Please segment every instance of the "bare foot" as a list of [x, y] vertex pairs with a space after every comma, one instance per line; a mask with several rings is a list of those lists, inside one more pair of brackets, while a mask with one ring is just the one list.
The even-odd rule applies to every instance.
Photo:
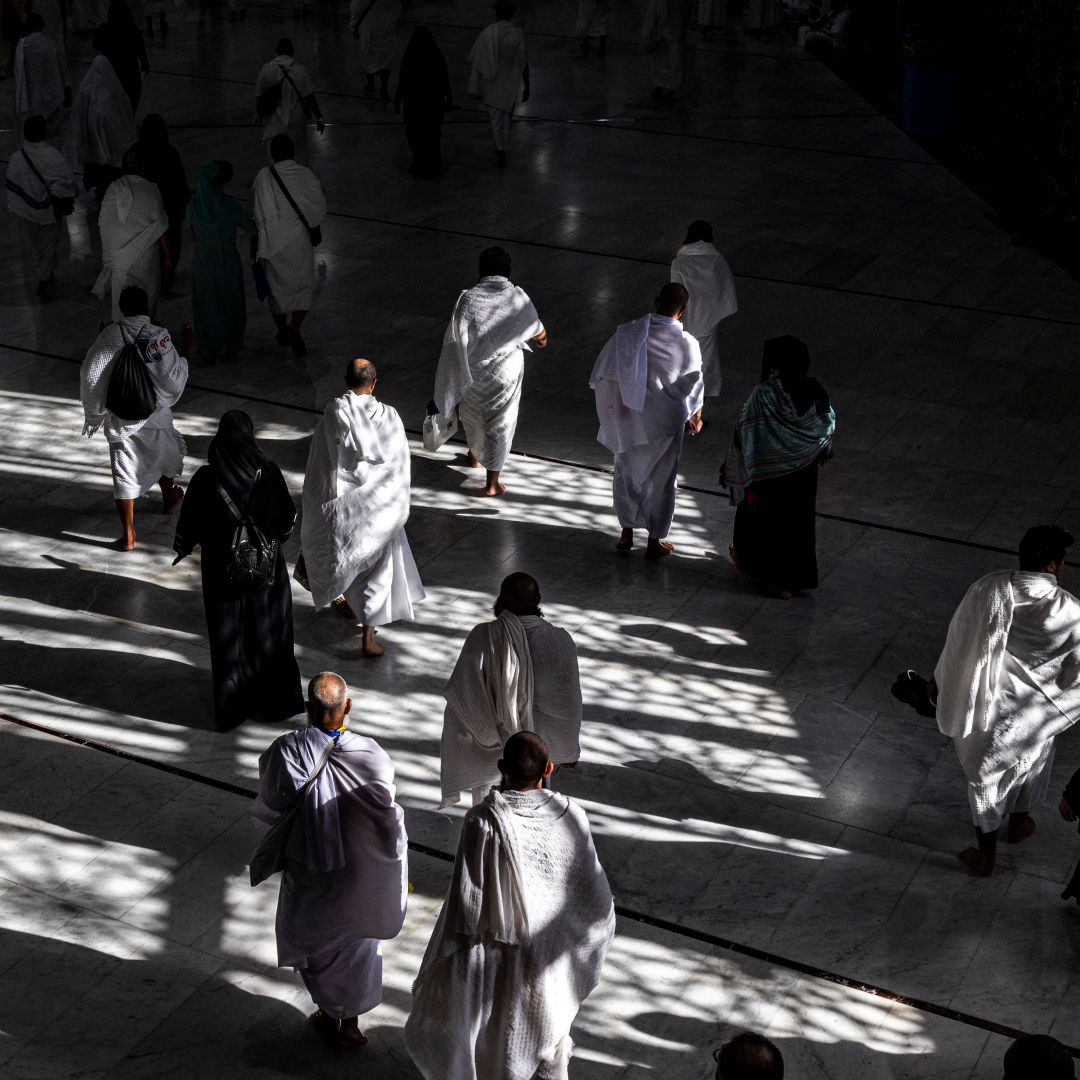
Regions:
[[357, 621], [357, 616], [343, 595], [332, 601], [331, 606], [339, 615], [348, 620], [353, 622]]
[[470, 468], [480, 468], [483, 466], [470, 449], [467, 456], [467, 463]]
[[654, 540], [650, 539], [645, 554], [645, 558], [652, 561], [658, 560], [674, 552], [675, 548], [673, 544], [665, 541]]
[[777, 595], [779, 599], [789, 600], [793, 599], [795, 594], [782, 588], [777, 587]]
[[468, 496], [480, 498], [487, 497], [498, 497], [505, 493], [506, 489], [505, 484], [499, 483], [492, 487], [478, 488], [467, 488], [463, 490]]
[[378, 631], [371, 627], [364, 627], [362, 644], [360, 652], [362, 656], [369, 657], [375, 657], [385, 655], [385, 648], [378, 643], [375, 638]]
[[619, 540], [615, 544], [615, 551], [628, 551], [632, 549], [633, 545], [633, 530], [628, 528], [623, 528], [621, 532]]
[[136, 538], [135, 534], [131, 532], [130, 536], [126, 534], [113, 542], [112, 547], [121, 552], [128, 552], [134, 549]]
[[176, 510], [181, 504], [185, 494], [184, 489], [175, 484], [163, 498], [163, 513], [167, 515]]
[[979, 876], [988, 877], [992, 874], [994, 867], [994, 860], [986, 857], [977, 848], [968, 848], [959, 853], [960, 860]]
[[1025, 816], [1018, 826], [1014, 827], [1011, 821], [1007, 831], [1007, 842], [1015, 844], [1019, 843], [1031, 836], [1035, 830], [1036, 826], [1034, 819], [1030, 816]]
[[321, 1038], [331, 1045], [336, 1045], [339, 1039], [339, 1022], [324, 1013], [319, 1009], [309, 1017]]
[[358, 1018], [346, 1018], [341, 1023], [339, 1034], [340, 1044], [345, 1048], [352, 1048], [367, 1045], [368, 1039], [360, 1030], [358, 1024]]

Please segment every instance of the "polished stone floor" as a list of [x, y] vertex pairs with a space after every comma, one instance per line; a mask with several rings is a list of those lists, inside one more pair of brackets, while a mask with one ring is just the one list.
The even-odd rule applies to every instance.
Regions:
[[[1077, 528], [1080, 424], [1080, 289], [1056, 267], [1010, 243], [975, 196], [789, 40], [732, 33], [692, 48], [686, 94], [658, 107], [635, 42], [641, 2], [617, 7], [608, 57], [580, 57], [570, 33], [572, 4], [543, 1], [524, 7], [535, 93], [514, 126], [510, 168], [492, 169], [485, 118], [464, 95], [464, 57], [487, 8], [426, 1], [411, 5], [399, 29], [399, 49], [416, 21], [435, 29], [464, 107], [447, 124], [443, 179], [412, 180], [400, 126], [388, 107], [364, 98], [343, 16], [322, 5], [296, 23], [288, 6], [252, 5], [247, 22], [231, 27], [218, 7], [174, 9], [168, 39], [153, 39], [142, 110], [163, 112], [192, 175], [204, 158], [233, 159], [241, 194], [261, 163], [258, 133], [249, 126], [252, 77], [282, 32], [317, 71], [328, 131], [309, 150], [332, 207], [318, 261], [324, 271], [302, 363], [273, 344], [271, 322], [252, 300], [247, 353], [230, 367], [195, 363], [177, 418], [196, 468], [224, 409], [242, 406], [298, 493], [313, 420], [355, 354], [379, 363], [382, 394], [418, 429], [446, 316], [484, 245], [505, 243], [551, 334], [551, 348], [531, 360], [507, 499], [480, 505], [460, 491], [470, 476], [450, 450], [428, 456], [414, 443], [412, 542], [429, 595], [414, 624], [386, 629], [387, 657], [365, 663], [339, 620], [294, 593], [301, 671], [340, 669], [356, 693], [356, 724], [394, 756], [411, 837], [433, 853], [453, 851], [458, 818], [435, 813], [442, 686], [466, 631], [487, 613], [500, 577], [521, 568], [540, 578], [548, 616], [576, 635], [586, 704], [583, 765], [558, 783], [586, 807], [624, 916], [603, 984], [578, 1018], [575, 1078], [710, 1077], [709, 1049], [741, 1026], [766, 1030], [782, 1047], [794, 1078], [998, 1078], [1006, 1028], [1046, 1032], [1080, 1045], [1075, 1008], [1080, 913], [1056, 899], [1076, 855], [1076, 836], [1047, 806], [1029, 843], [1003, 852], [992, 880], [971, 879], [954, 857], [970, 836], [960, 772], [948, 742], [887, 694], [898, 670], [932, 667], [951, 610], [973, 577], [1004, 565], [1026, 525], [1053, 520]], [[386, 946], [386, 992], [361, 1059], [324, 1060], [302, 1021], [307, 1001], [295, 974], [273, 968], [273, 886], [246, 887], [243, 866], [257, 834], [245, 818], [259, 751], [280, 731], [255, 722], [225, 736], [210, 730], [208, 663], [196, 564], [169, 567], [172, 524], [149, 498], [138, 506], [139, 550], [117, 554], [105, 445], [80, 439], [77, 364], [106, 310], [86, 293], [99, 267], [94, 220], [82, 210], [69, 220], [70, 254], [49, 309], [32, 304], [10, 215], [0, 229], [8, 272], [0, 282], [0, 710], [0, 742], [0, 1075], [14, 1078], [415, 1076], [400, 1039], [412, 981], [448, 875], [445, 860], [414, 852], [407, 931]], [[738, 277], [741, 311], [725, 325], [725, 392], [685, 455], [672, 558], [658, 565], [613, 555], [609, 481], [586, 380], [597, 349], [617, 322], [646, 311], [688, 220], [709, 217]], [[754, 379], [762, 339], [783, 332], [805, 337], [838, 411], [837, 457], [823, 473], [819, 507], [820, 589], [786, 604], [759, 593], [725, 561], [733, 513], [714, 483], [734, 414]], [[160, 318], [175, 329], [189, 315], [188, 251]], [[1061, 739], [1054, 788], [1077, 766], [1080, 739]], [[85, 71], [86, 40], [71, 38], [72, 71]], [[0, 83], [0, 115], [11, 115], [11, 83]]]

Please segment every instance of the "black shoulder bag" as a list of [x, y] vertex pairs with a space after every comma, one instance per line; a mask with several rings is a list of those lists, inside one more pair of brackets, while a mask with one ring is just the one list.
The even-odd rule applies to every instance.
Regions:
[[[215, 477], [215, 484], [234, 521], [234, 529], [228, 557], [224, 569], [225, 578], [232, 591], [239, 595], [249, 595], [270, 586], [274, 582], [277, 554], [279, 545], [277, 540], [268, 538], [250, 516], [251, 494], [248, 499], [248, 510], [241, 512], [222, 484]], [[261, 476], [261, 468], [256, 474], [252, 489], [252, 496]]]
[[127, 341], [122, 324], [120, 327], [123, 343], [111, 367], [105, 400], [106, 408], [121, 420], [131, 422], [147, 420], [157, 408], [156, 393], [147, 368], [147, 361], [140, 343], [145, 333], [145, 326], [134, 341]]

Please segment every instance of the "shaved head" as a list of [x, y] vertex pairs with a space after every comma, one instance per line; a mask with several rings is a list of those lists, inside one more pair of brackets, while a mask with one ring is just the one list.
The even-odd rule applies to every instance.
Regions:
[[689, 299], [689, 294], [686, 288], [681, 283], [669, 282], [663, 286], [655, 301], [657, 314], [673, 317], [681, 314], [685, 309]]
[[350, 389], [370, 392], [374, 386], [377, 378], [377, 373], [374, 363], [364, 358], [357, 358], [350, 361], [345, 370], [345, 384]]
[[505, 776], [511, 788], [537, 787], [547, 772], [550, 763], [548, 747], [542, 738], [532, 731], [518, 731], [508, 739], [504, 747], [503, 755], [498, 764], [499, 771]]
[[522, 572], [515, 572], [506, 577], [502, 582], [496, 606], [496, 614], [503, 610], [507, 610], [518, 616], [540, 614], [539, 607], [541, 596], [538, 584], [534, 578]]
[[309, 719], [312, 725], [317, 725], [331, 730], [340, 727], [351, 707], [351, 700], [348, 695], [348, 686], [340, 676], [332, 672], [322, 672], [311, 679], [308, 686], [307, 707]]

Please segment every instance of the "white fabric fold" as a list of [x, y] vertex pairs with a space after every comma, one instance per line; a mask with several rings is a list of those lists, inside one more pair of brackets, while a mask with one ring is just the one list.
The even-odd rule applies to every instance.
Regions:
[[136, 140], [135, 120], [130, 101], [110, 61], [103, 55], [97, 55], [80, 84], [73, 103], [72, 116], [79, 161], [88, 164], [120, 166], [125, 153]]

